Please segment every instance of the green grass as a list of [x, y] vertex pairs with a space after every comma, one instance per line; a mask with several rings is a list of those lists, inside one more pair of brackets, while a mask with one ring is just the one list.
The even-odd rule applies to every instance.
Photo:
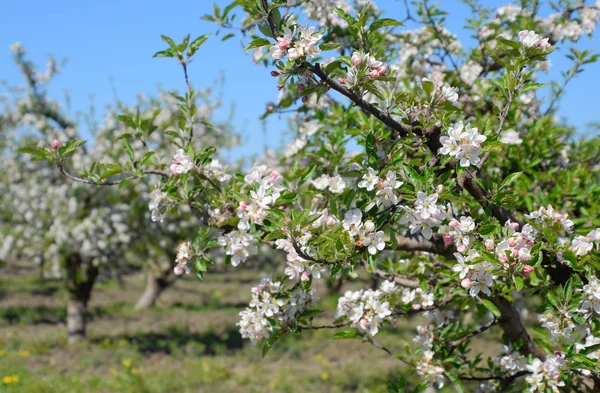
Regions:
[[[191, 279], [179, 280], [160, 297], [157, 307], [140, 312], [134, 310], [133, 305], [143, 290], [144, 280], [142, 275], [126, 278], [124, 287], [108, 280], [97, 286], [92, 297], [87, 342], [67, 347], [65, 333], [65, 294], [60, 282], [40, 280], [34, 272], [2, 282], [3, 299], [0, 308], [0, 392], [38, 393], [121, 392], [174, 392], [307, 392], [349, 392], [376, 393], [385, 392], [388, 381], [403, 373], [401, 363], [375, 348], [358, 340], [330, 341], [331, 331], [309, 331], [282, 338], [263, 359], [260, 347], [242, 339], [235, 324], [249, 299], [251, 286], [259, 280], [262, 273], [244, 270], [230, 273], [209, 274], [204, 282]], [[399, 347], [404, 331], [401, 327], [393, 332], [384, 332], [377, 338], [386, 345]], [[332, 317], [335, 307], [335, 298], [323, 294], [322, 308]]]

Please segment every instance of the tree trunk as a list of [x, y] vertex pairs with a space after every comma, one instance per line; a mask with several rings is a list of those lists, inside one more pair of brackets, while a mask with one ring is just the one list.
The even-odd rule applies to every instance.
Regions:
[[85, 340], [86, 332], [87, 306], [87, 302], [74, 298], [69, 298], [67, 305], [67, 326], [68, 342], [69, 344]]
[[81, 256], [77, 253], [72, 253], [67, 256], [66, 265], [66, 284], [69, 295], [67, 306], [67, 339], [69, 344], [84, 340], [86, 336], [87, 308], [88, 303], [91, 297], [91, 292], [99, 272], [98, 268], [89, 263], [84, 270]]
[[337, 278], [332, 278], [326, 282], [328, 295], [332, 295], [339, 294], [343, 284], [343, 280], [342, 278], [336, 279]]
[[171, 266], [164, 268], [158, 271], [149, 271], [146, 276], [146, 287], [142, 295], [137, 302], [135, 308], [137, 310], [143, 310], [154, 306], [159, 296], [172, 282], [168, 278], [171, 271]]

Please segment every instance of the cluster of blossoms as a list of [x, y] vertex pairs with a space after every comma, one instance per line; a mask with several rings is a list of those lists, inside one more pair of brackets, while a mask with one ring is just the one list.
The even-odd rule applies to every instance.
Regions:
[[153, 190], [150, 196], [150, 201], [148, 207], [151, 212], [151, 218], [154, 222], [158, 221], [162, 223], [164, 219], [164, 211], [166, 207], [166, 203], [165, 202], [168, 198], [168, 193], [164, 192], [158, 188]]
[[174, 268], [174, 273], [177, 275], [182, 275], [184, 272], [189, 275], [190, 271], [188, 266], [188, 262], [192, 259], [192, 251], [191, 246], [189, 241], [184, 241], [177, 246], [176, 262], [176, 266]]
[[456, 257], [457, 263], [453, 266], [452, 270], [459, 273], [459, 277], [461, 280], [461, 286], [466, 289], [468, 289], [471, 296], [475, 297], [481, 292], [487, 295], [491, 295], [491, 291], [490, 289], [493, 285], [494, 276], [491, 272], [493, 268], [492, 264], [485, 261], [473, 264], [468, 263], [479, 258], [480, 256], [476, 250], [471, 249], [466, 257], [459, 253], [455, 253], [454, 256]]
[[531, 373], [526, 378], [526, 380], [529, 385], [529, 392], [546, 392], [550, 390], [555, 393], [560, 392], [559, 387], [565, 386], [565, 382], [560, 380], [560, 369], [565, 365], [564, 357], [559, 354], [559, 355], [548, 356], [545, 361], [543, 361], [537, 358], [533, 360], [531, 364], [527, 365], [526, 369]]
[[583, 33], [590, 34], [593, 32], [600, 18], [600, 3], [597, 2], [595, 6], [586, 6], [582, 4], [579, 8], [579, 18], [571, 18], [572, 11], [566, 19], [564, 14], [559, 12], [551, 15], [547, 18], [538, 20], [544, 33], [550, 35], [553, 41], [558, 41], [566, 39], [573, 41], [578, 41]]
[[281, 282], [274, 282], [269, 278], [263, 278], [258, 286], [252, 288], [252, 299], [249, 304], [250, 307], [240, 313], [241, 319], [237, 324], [240, 328], [240, 332], [243, 338], [250, 339], [253, 344], [270, 337], [277, 325], [283, 328], [293, 322], [298, 316], [311, 307], [316, 300], [314, 290], [307, 292], [300, 288], [296, 288], [288, 294], [286, 294]]
[[384, 75], [388, 68], [380, 61], [368, 53], [362, 54], [358, 52], [353, 52], [351, 59], [353, 66], [349, 68], [345, 78], [340, 79], [340, 82], [345, 84], [350, 87], [358, 86], [362, 80], [363, 75], [371, 79], [375, 79]]
[[434, 89], [432, 93], [433, 96], [438, 96], [441, 101], [446, 101], [458, 105], [459, 103], [458, 101], [459, 97], [458, 92], [458, 88], [452, 87], [447, 83], [441, 84], [440, 79], [435, 79], [432, 81], [427, 78], [423, 78], [421, 82], [429, 82], [433, 83]]
[[551, 44], [548, 42], [548, 38], [543, 38], [537, 34], [533, 31], [527, 30], [523, 30], [518, 33], [520, 43], [521, 42], [526, 48], [536, 47], [540, 47], [547, 50], [551, 48]]
[[270, 48], [272, 59], [279, 60], [287, 56], [289, 60], [295, 60], [305, 56], [313, 57], [321, 52], [317, 45], [322, 38], [322, 34], [316, 32], [316, 28], [314, 27], [300, 26], [300, 35], [298, 40], [294, 40], [296, 33], [296, 29], [290, 30], [288, 27], [284, 28], [284, 35], [277, 38], [277, 44], [276, 44]]
[[501, 355], [493, 359], [494, 363], [500, 367], [501, 371], [513, 374], [520, 371], [525, 370], [527, 363], [526, 358], [521, 355], [518, 351], [513, 349], [511, 345], [503, 345], [503, 350]]
[[[295, 279], [299, 277], [301, 281], [308, 281], [311, 276], [318, 279], [321, 278], [321, 274], [325, 271], [325, 268], [306, 260], [299, 255], [291, 241], [284, 239], [278, 239], [276, 242], [277, 249], [281, 249], [287, 253], [287, 265], [284, 272], [290, 279]], [[311, 235], [308, 233], [298, 239], [299, 244], [298, 246], [305, 255], [310, 255], [311, 253], [306, 244]]]
[[241, 263], [245, 262], [250, 255], [255, 255], [258, 253], [257, 240], [254, 236], [244, 232], [234, 230], [222, 236], [218, 239], [220, 245], [225, 248], [226, 255], [231, 255], [231, 263], [233, 266], [237, 266]]
[[221, 183], [226, 184], [232, 179], [232, 175], [226, 172], [224, 166], [217, 159], [213, 159], [210, 163], [202, 168], [204, 174], [208, 177], [217, 179]]
[[[368, 168], [367, 173], [363, 175], [362, 180], [358, 184], [358, 188], [364, 188], [368, 191], [377, 190], [376, 195], [377, 199], [375, 203], [379, 207], [387, 208], [398, 203], [399, 199], [397, 195], [393, 192], [404, 184], [402, 181], [397, 180], [397, 173], [394, 171], [389, 171], [386, 175], [385, 179], [380, 179], [377, 174], [372, 168]], [[369, 210], [373, 205], [368, 205], [366, 209]]]
[[481, 144], [488, 138], [479, 133], [477, 128], [472, 127], [468, 123], [465, 127], [462, 121], [452, 126], [445, 135], [440, 138], [442, 146], [439, 150], [440, 154], [450, 155], [460, 161], [460, 166], [465, 167], [479, 164], [480, 160], [479, 156], [482, 151]]
[[401, 301], [405, 304], [412, 304], [412, 309], [417, 310], [426, 309], [434, 305], [434, 296], [432, 293], [428, 293], [419, 288], [414, 289], [404, 288], [402, 292]]
[[323, 191], [327, 189], [334, 194], [342, 194], [346, 188], [346, 184], [344, 180], [340, 175], [331, 176], [324, 174], [316, 179], [311, 181], [312, 185], [317, 189]]
[[173, 162], [170, 166], [171, 173], [176, 176], [190, 172], [194, 166], [193, 161], [189, 155], [187, 155], [183, 149], [179, 149], [173, 158]]
[[[525, 265], [531, 258], [530, 250], [535, 244], [538, 234], [537, 230], [529, 224], [524, 225], [519, 233], [519, 223], [508, 222], [505, 224], [506, 236], [495, 248], [495, 253], [499, 260], [506, 268], [518, 266], [519, 262]], [[491, 249], [494, 245], [493, 238], [486, 240], [486, 248]]]
[[574, 224], [573, 222], [567, 218], [568, 214], [555, 211], [551, 205], [547, 205], [549, 206], [546, 208], [542, 206], [536, 211], [525, 215], [525, 217], [533, 221], [533, 223], [540, 225], [545, 226], [551, 229], [561, 229], [568, 233], [570, 233]]
[[383, 287], [379, 290], [371, 290], [373, 289], [354, 291], [347, 291], [338, 301], [337, 314], [336, 318], [347, 317], [350, 322], [352, 327], [356, 328], [361, 332], [367, 333], [371, 336], [375, 336], [378, 332], [381, 325], [384, 321], [388, 320], [392, 312], [388, 301], [381, 301], [383, 297], [396, 288], [386, 284], [385, 293]]
[[594, 247], [595, 242], [597, 247], [600, 243], [600, 228], [591, 231], [585, 236], [578, 236], [573, 239], [570, 249], [574, 252], [576, 256], [584, 256], [588, 254]]
[[479, 77], [483, 71], [483, 67], [477, 62], [469, 61], [461, 66], [459, 75], [461, 80], [468, 85], [473, 85]]
[[285, 189], [283, 185], [283, 176], [277, 171], [268, 169], [267, 165], [255, 165], [252, 170], [244, 179], [245, 187], [250, 189], [250, 202], [241, 201], [237, 209], [237, 214], [240, 220], [237, 227], [241, 231], [245, 231], [249, 229], [251, 223], [261, 224], [267, 215], [267, 209], [271, 208]]
[[436, 192], [430, 195], [428, 195], [423, 192], [419, 191], [416, 199], [412, 208], [406, 207], [402, 207], [405, 212], [400, 221], [401, 224], [408, 224], [411, 234], [419, 232], [427, 239], [431, 239], [434, 227], [439, 227], [447, 217], [447, 211], [445, 206], [436, 204], [440, 195]]
[[416, 365], [417, 374], [430, 383], [435, 384], [438, 388], [442, 388], [444, 384], [445, 369], [441, 366], [433, 361], [435, 353], [433, 350], [434, 336], [435, 327], [431, 325], [426, 325], [422, 326], [417, 326], [417, 336], [412, 340], [420, 346], [421, 357]]
[[316, 214], [320, 216], [311, 224], [312, 228], [330, 227], [339, 223], [339, 219], [334, 215], [329, 213], [329, 209], [323, 209], [318, 211], [315, 205], [311, 211], [311, 214]]
[[573, 333], [577, 331], [577, 326], [573, 321], [571, 313], [561, 314], [556, 314], [552, 312], [546, 312], [538, 315], [538, 320], [543, 328], [547, 329], [550, 334], [550, 338], [553, 342], [557, 342], [559, 339], [564, 338], [571, 340], [573, 339]]
[[461, 216], [460, 221], [454, 218], [449, 224], [450, 231], [444, 237], [444, 242], [447, 244], [455, 244], [459, 253], [465, 253], [467, 249], [471, 246], [474, 240], [474, 235], [475, 223], [471, 217], [465, 216]]
[[360, 247], [367, 247], [368, 252], [372, 255], [374, 255], [379, 251], [381, 251], [385, 248], [384, 231], [375, 231], [375, 225], [370, 219], [362, 223], [362, 212], [358, 209], [353, 209], [346, 212], [343, 222], [343, 227], [354, 240], [357, 235], [359, 240], [356, 240], [356, 245]]
[[[589, 333], [588, 330], [584, 343], [575, 343], [576, 350], [579, 352], [593, 346], [597, 346], [600, 342], [600, 337], [597, 337]], [[595, 351], [586, 353], [586, 356], [591, 359], [600, 360], [600, 349], [596, 349]], [[581, 370], [583, 375], [590, 375], [592, 371], [584, 369], [585, 370]]]
[[285, 152], [285, 156], [288, 158], [292, 157], [299, 153], [306, 146], [307, 142], [306, 138], [304, 137], [299, 137], [301, 138], [296, 138], [293, 142], [286, 147]]
[[523, 140], [518, 132], [512, 129], [507, 129], [509, 130], [502, 131], [499, 136], [499, 141], [502, 143], [510, 145], [518, 145], [522, 144]]
[[595, 313], [600, 314], [600, 283], [595, 275], [589, 278], [589, 283], [585, 285], [582, 290], [581, 290], [584, 296], [584, 300], [580, 306], [580, 310], [584, 313], [588, 313], [593, 310]]
[[[339, 17], [336, 11], [337, 7], [347, 13], [351, 12], [352, 8], [346, 0], [313, 0], [302, 3], [303, 10], [308, 19], [317, 21], [320, 27], [339, 27], [343, 29], [348, 28], [348, 23]], [[373, 9], [376, 9], [376, 5], [370, 0], [355, 0], [356, 5], [360, 10], [363, 6], [367, 6]]]

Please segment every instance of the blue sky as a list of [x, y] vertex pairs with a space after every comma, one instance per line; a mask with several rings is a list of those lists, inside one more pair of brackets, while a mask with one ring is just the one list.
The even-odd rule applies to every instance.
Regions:
[[[44, 65], [48, 54], [68, 58], [68, 63], [51, 85], [48, 92], [59, 101], [63, 98], [65, 89], [69, 89], [72, 103], [71, 115], [89, 108], [91, 93], [98, 112], [102, 113], [103, 105], [115, 101], [111, 78], [120, 100], [133, 104], [138, 93], [155, 94], [157, 84], [166, 89], [183, 88], [183, 80], [177, 64], [167, 59], [152, 59], [152, 54], [164, 47], [159, 34], [166, 34], [178, 40], [190, 32], [193, 37], [217, 30], [214, 24], [200, 20], [201, 15], [212, 12], [212, 0], [181, 1], [135, 0], [122, 1], [112, 0], [95, 1], [65, 0], [46, 1], [31, 0], [26, 2], [9, 1], [3, 5], [4, 18], [0, 26], [0, 78], [16, 84], [21, 82], [20, 75], [12, 61], [9, 46], [16, 41], [21, 41], [32, 59], [39, 65]], [[263, 124], [257, 119], [264, 111], [265, 103], [277, 97], [276, 83], [267, 69], [253, 64], [249, 54], [244, 54], [241, 41], [237, 37], [224, 42], [213, 35], [202, 47], [190, 69], [190, 79], [197, 88], [211, 86], [224, 75], [223, 107], [217, 118], [226, 119], [234, 105], [234, 126], [244, 139], [244, 146], [226, 154], [230, 159], [261, 153], [265, 145], [275, 149], [284, 139], [286, 122], [271, 116], [265, 125], [267, 138], [263, 137]], [[586, 122], [600, 120], [597, 104], [600, 100], [600, 63], [587, 66], [586, 72], [573, 81], [561, 103], [560, 115], [583, 130]], [[441, 8], [452, 11], [447, 27], [461, 38], [466, 38], [470, 33], [462, 30], [466, 7], [457, 0], [443, 0]], [[379, 0], [379, 7], [389, 12], [387, 16], [401, 19], [404, 15], [403, 3], [395, 0]], [[549, 77], [556, 77], [569, 65], [564, 59], [564, 53], [557, 51], [552, 56], [553, 66]], [[581, 47], [597, 48], [596, 42], [584, 38]], [[503, 5], [508, 1], [487, 0], [483, 2], [493, 7]], [[217, 4], [224, 6], [230, 1], [217, 0]]]

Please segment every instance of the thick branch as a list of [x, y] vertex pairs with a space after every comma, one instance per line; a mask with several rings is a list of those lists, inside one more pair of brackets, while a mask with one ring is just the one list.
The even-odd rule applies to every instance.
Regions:
[[319, 77], [319, 79], [329, 86], [329, 87], [347, 97], [357, 105], [397, 132], [400, 137], [406, 137], [409, 131], [414, 130], [411, 125], [400, 123], [393, 119], [390, 114], [385, 113], [380, 109], [365, 100], [352, 91], [341, 85], [327, 76], [318, 63], [313, 66], [309, 65], [309, 70]]

